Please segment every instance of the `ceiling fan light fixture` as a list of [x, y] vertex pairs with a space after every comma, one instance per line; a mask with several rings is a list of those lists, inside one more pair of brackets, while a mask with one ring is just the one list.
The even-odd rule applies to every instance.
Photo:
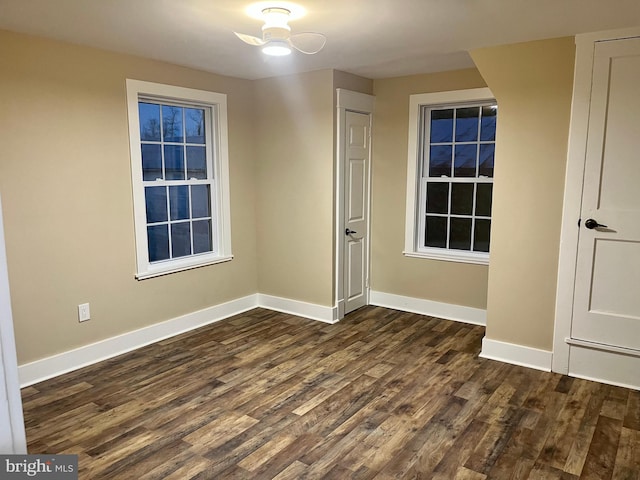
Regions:
[[272, 56], [285, 56], [291, 54], [292, 50], [287, 41], [281, 40], [271, 40], [262, 47], [262, 52], [267, 55]]
[[263, 18], [265, 22], [264, 26], [262, 28], [263, 31], [267, 29], [273, 28], [284, 29], [290, 32], [290, 26], [289, 28], [288, 23], [290, 16], [290, 11], [285, 8], [267, 8], [263, 10]]
[[274, 0], [266, 0], [251, 4], [245, 8], [245, 13], [252, 18], [265, 21], [264, 15], [264, 11], [268, 9], [283, 9], [289, 11], [289, 21], [296, 20], [305, 16], [307, 12], [305, 8], [293, 2]]
[[239, 39], [252, 46], [261, 46], [263, 54], [274, 56], [285, 56], [291, 54], [294, 49], [302, 53], [310, 55], [317, 53], [323, 48], [326, 42], [326, 38], [323, 34], [315, 32], [304, 32], [292, 34], [288, 22], [303, 15], [307, 12], [299, 6], [288, 2], [282, 2], [273, 0], [269, 2], [261, 2], [250, 6], [246, 11], [258, 15], [255, 11], [259, 6], [259, 18], [265, 23], [262, 27], [262, 38], [247, 34], [234, 32]]

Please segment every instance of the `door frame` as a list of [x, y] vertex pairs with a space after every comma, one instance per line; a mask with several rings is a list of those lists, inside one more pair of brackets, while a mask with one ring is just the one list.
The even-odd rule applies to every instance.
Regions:
[[11, 305], [4, 232], [2, 210], [2, 203], [0, 198], [0, 383], [0, 395], [6, 395], [6, 403], [0, 401], [0, 405], [5, 405], [6, 411], [1, 413], [3, 417], [8, 416], [10, 424], [10, 428], [1, 432], [0, 444], [3, 450], [10, 448], [12, 451], [0, 451], [3, 454], [27, 454], [27, 448], [19, 381]]
[[578, 35], [575, 39], [576, 47], [576, 54], [573, 93], [565, 181], [558, 267], [552, 371], [563, 374], [569, 374], [571, 348], [582, 348], [577, 345], [573, 347], [568, 341], [571, 335], [579, 233], [578, 221], [581, 214], [582, 195], [585, 166], [594, 56], [596, 43], [627, 38], [640, 37], [640, 27]]
[[[336, 196], [335, 225], [335, 243], [336, 259], [334, 276], [336, 288], [335, 293], [337, 312], [337, 320], [342, 319], [345, 314], [343, 273], [345, 268], [343, 239], [344, 233], [344, 216], [345, 198], [344, 194], [345, 184], [344, 171], [346, 152], [346, 115], [347, 111], [369, 115], [370, 121], [370, 128], [372, 130], [375, 96], [339, 88], [336, 91], [336, 125], [337, 131], [336, 154], [336, 183], [335, 192]], [[369, 302], [370, 241], [371, 196], [372, 150], [372, 139], [370, 135], [369, 146], [369, 167], [368, 175], [366, 180], [369, 186], [366, 201], [368, 206], [367, 217], [367, 228], [365, 246], [365, 286], [366, 304]]]

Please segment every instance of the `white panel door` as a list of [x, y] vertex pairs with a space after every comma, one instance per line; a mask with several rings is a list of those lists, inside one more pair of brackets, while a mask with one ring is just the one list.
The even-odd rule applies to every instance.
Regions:
[[368, 246], [368, 211], [370, 124], [370, 115], [347, 111], [346, 116], [346, 152], [344, 166], [345, 189], [344, 198], [344, 282], [345, 314], [367, 304]]
[[571, 337], [580, 340], [640, 351], [640, 38], [596, 43], [595, 51], [591, 101], [577, 262], [575, 290]]

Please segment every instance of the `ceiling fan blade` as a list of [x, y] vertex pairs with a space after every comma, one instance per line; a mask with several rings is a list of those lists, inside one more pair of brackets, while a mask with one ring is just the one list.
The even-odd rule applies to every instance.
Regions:
[[308, 54], [314, 54], [319, 52], [326, 45], [326, 38], [323, 34], [311, 32], [305, 32], [292, 35], [288, 38], [291, 46], [303, 53]]
[[257, 46], [261, 46], [267, 43], [260, 38], [250, 35], [234, 32], [237, 37], [244, 42], [250, 45]]

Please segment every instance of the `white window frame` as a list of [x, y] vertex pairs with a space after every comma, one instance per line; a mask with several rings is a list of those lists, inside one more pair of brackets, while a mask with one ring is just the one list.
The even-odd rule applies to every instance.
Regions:
[[[127, 79], [126, 84], [128, 111], [131, 167], [133, 195], [136, 250], [136, 278], [140, 280], [213, 264], [229, 261], [233, 258], [231, 250], [230, 206], [229, 189], [227, 107], [227, 99], [225, 94], [136, 80]], [[153, 263], [149, 261], [147, 231], [146, 207], [143, 177], [138, 102], [144, 99], [151, 99], [159, 102], [184, 103], [204, 107], [210, 118], [208, 125], [211, 141], [206, 143], [211, 155], [211, 161], [207, 168], [212, 168], [213, 180], [211, 192], [212, 212], [212, 252], [187, 256]]]
[[422, 106], [430, 106], [434, 107], [469, 103], [495, 101], [495, 97], [489, 88], [478, 88], [473, 89], [410, 95], [408, 146], [405, 232], [405, 244], [403, 254], [408, 257], [423, 258], [475, 264], [489, 264], [489, 253], [457, 250], [441, 248], [428, 248], [419, 246], [420, 229], [424, 222], [420, 219], [421, 185], [422, 180], [420, 163], [421, 133], [421, 121], [420, 114]]

